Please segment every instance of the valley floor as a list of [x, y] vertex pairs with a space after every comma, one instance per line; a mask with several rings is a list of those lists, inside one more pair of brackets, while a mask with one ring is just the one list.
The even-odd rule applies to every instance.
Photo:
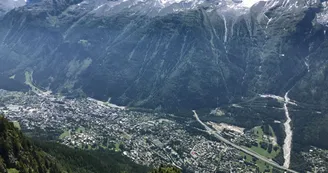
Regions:
[[[37, 95], [32, 93], [12, 92], [0, 90], [0, 112], [4, 113], [6, 117], [13, 121], [17, 121], [20, 127], [24, 132], [36, 137], [58, 141], [71, 147], [89, 150], [96, 150], [100, 148], [116, 151], [132, 159], [134, 162], [145, 165], [158, 166], [162, 164], [171, 164], [189, 171], [210, 172], [218, 171], [229, 172], [254, 172], [257, 170], [261, 172], [272, 172], [276, 171], [281, 172], [269, 164], [262, 161], [221, 141], [219, 141], [207, 134], [198, 124], [192, 116], [192, 111], [189, 120], [187, 117], [181, 124], [174, 115], [154, 112], [142, 112], [127, 108], [114, 106], [110, 104], [92, 99], [70, 99], [50, 94]], [[275, 140], [270, 140], [275, 136], [267, 136], [259, 133], [257, 129], [240, 133], [240, 128], [236, 127], [232, 128], [228, 125], [224, 125], [221, 134], [227, 137], [228, 141], [247, 146], [255, 152], [260, 152], [270, 159], [276, 156], [280, 149], [276, 144]], [[261, 142], [269, 143], [275, 148], [274, 152], [259, 148]], [[212, 123], [207, 122], [208, 126]]]

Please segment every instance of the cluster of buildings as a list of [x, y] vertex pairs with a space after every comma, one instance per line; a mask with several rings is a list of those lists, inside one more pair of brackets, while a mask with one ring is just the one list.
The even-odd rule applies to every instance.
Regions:
[[201, 131], [189, 125], [193, 119], [191, 111], [191, 119], [181, 123], [175, 120], [174, 116], [169, 114], [137, 111], [88, 98], [76, 99], [67, 99], [62, 97], [49, 94], [45, 95], [40, 95], [28, 93], [12, 92], [0, 90], [0, 112], [4, 113], [7, 118], [14, 121], [18, 121], [23, 131], [57, 141], [69, 146], [87, 149], [98, 149], [100, 148], [117, 151], [130, 158], [137, 163], [152, 166], [157, 166], [161, 164], [171, 164], [181, 168], [195, 172], [251, 172], [257, 169], [256, 165], [244, 164], [245, 160], [241, 152], [223, 143], [202, 135]]
[[311, 173], [312, 172], [322, 173], [327, 172], [328, 172], [328, 151], [326, 150], [315, 147], [310, 147], [308, 152], [303, 151], [301, 154], [306, 160], [308, 164], [309, 164], [312, 169]]

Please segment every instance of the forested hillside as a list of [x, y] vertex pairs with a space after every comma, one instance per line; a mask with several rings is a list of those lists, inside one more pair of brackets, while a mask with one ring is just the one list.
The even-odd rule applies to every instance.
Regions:
[[31, 172], [36, 173], [51, 172], [49, 173], [63, 172], [60, 167], [54, 159], [54, 158], [49, 155], [41, 150], [34, 146], [30, 140], [26, 139], [23, 135], [18, 129], [14, 127], [13, 123], [8, 122], [4, 117], [0, 117], [0, 171], [5, 173], [9, 171], [10, 172], [18, 171], [22, 173], [29, 173]]
[[55, 143], [38, 141], [36, 145], [42, 149], [42, 150], [56, 158], [60, 164], [65, 169], [64, 171], [75, 173], [119, 173], [123, 172], [128, 173], [144, 173], [148, 172], [149, 168], [136, 164], [126, 157], [124, 157], [119, 153], [113, 151], [101, 150], [89, 150], [73, 149], [63, 145]]

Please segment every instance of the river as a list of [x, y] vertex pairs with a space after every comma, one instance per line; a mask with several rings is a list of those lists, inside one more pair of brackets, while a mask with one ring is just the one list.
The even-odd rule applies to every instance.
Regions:
[[283, 166], [287, 168], [289, 168], [290, 164], [291, 151], [292, 145], [292, 137], [293, 133], [291, 127], [291, 120], [288, 108], [288, 104], [290, 103], [290, 100], [288, 96], [289, 92], [289, 91], [285, 93], [284, 100], [284, 108], [286, 119], [285, 124], [284, 122], [284, 127], [286, 136], [284, 140], [283, 148], [284, 158], [284, 162]]

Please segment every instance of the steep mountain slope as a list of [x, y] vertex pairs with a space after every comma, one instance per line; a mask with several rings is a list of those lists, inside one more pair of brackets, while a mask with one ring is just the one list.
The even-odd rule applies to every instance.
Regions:
[[211, 107], [240, 100], [242, 97], [265, 93], [281, 94], [288, 89], [306, 72], [306, 64], [313, 64], [306, 57], [315, 50], [308, 50], [309, 46], [316, 47], [324, 40], [324, 27], [315, 23], [316, 12], [320, 10], [320, 3], [310, 5], [306, 5], [307, 1], [290, 2], [280, 1], [259, 2], [250, 9], [238, 4], [209, 1], [203, 2], [183, 1], [176, 3], [157, 1], [96, 1], [77, 1], [62, 0], [60, 1], [47, 1], [14, 10], [7, 14], [1, 22], [0, 35], [2, 41], [1, 48], [1, 61], [6, 65], [1, 68], [1, 72], [9, 76], [18, 73], [23, 73], [28, 69], [34, 71], [34, 80], [40, 86], [62, 93], [82, 91], [91, 96], [105, 100], [110, 97], [116, 103], [153, 108], [162, 108], [170, 110]]
[[13, 170], [17, 170], [20, 172], [60, 172], [60, 167], [55, 163], [53, 158], [48, 155], [34, 146], [30, 141], [23, 137], [22, 133], [15, 128], [13, 124], [8, 122], [7, 120], [0, 116], [0, 171], [6, 173], [9, 169]]
[[122, 156], [122, 153], [112, 151], [104, 150], [89, 150], [73, 149], [61, 144], [49, 142], [39, 141], [35, 143], [39, 147], [44, 151], [54, 157], [63, 168], [62, 168], [61, 172], [66, 172], [64, 171], [75, 173], [120, 173], [125, 172], [129, 173], [131, 172], [140, 173], [144, 173], [148, 172], [149, 168], [145, 166], [139, 165], [135, 163], [129, 158]]
[[182, 171], [177, 168], [169, 166], [161, 166], [157, 169], [155, 169], [150, 172], [151, 173], [182, 173]]

